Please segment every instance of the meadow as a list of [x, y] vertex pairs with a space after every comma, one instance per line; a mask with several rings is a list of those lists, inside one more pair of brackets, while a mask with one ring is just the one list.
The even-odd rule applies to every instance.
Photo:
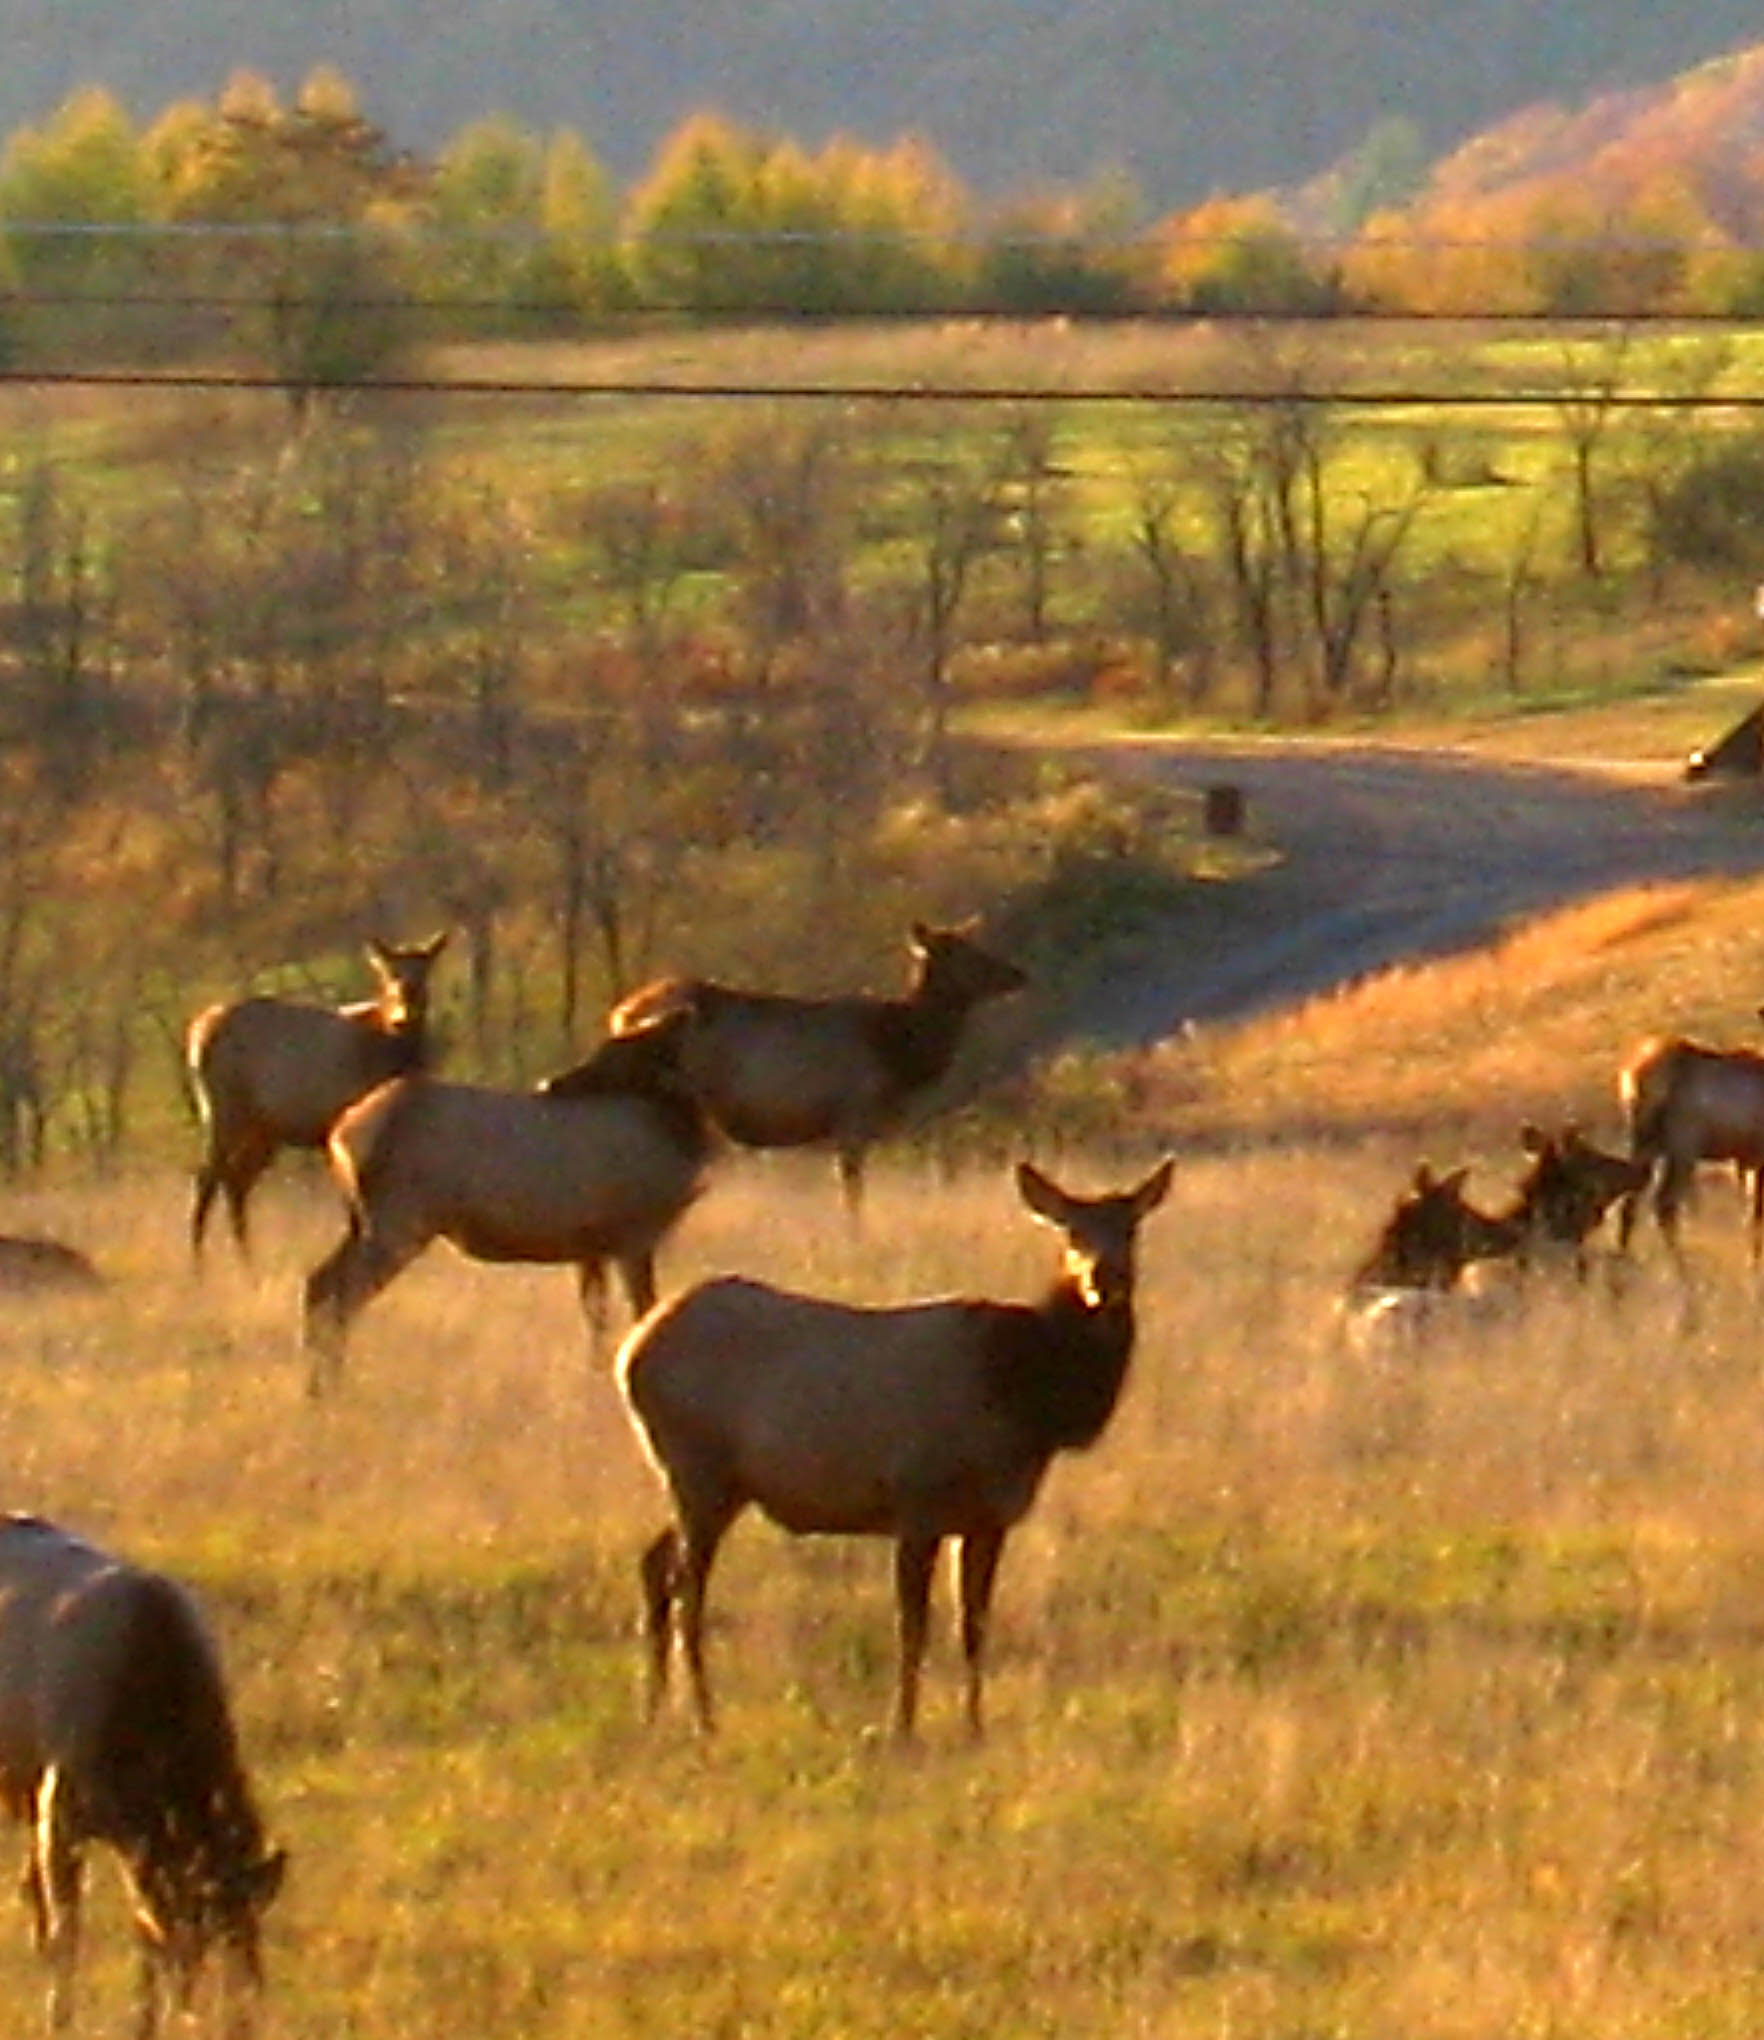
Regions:
[[[1081, 1059], [877, 1170], [864, 1235], [851, 1236], [825, 1170], [729, 1160], [662, 1260], [664, 1288], [728, 1267], [859, 1300], [964, 1289], [1032, 1295], [1051, 1252], [1010, 1191], [1006, 1161], [1025, 1150], [1079, 1190], [1124, 1182], [1174, 1151], [1175, 1189], [1144, 1231], [1140, 1353], [1119, 1415], [1095, 1451], [1059, 1465], [1004, 1560], [983, 1745], [962, 1732], [954, 1651], [941, 1622], [914, 1753], [884, 1739], [894, 1649], [886, 1549], [739, 1528], [718, 1568], [711, 1633], [722, 1733], [643, 1719], [635, 1562], [663, 1507], [561, 1275], [426, 1258], [365, 1314], [340, 1393], [312, 1406], [295, 1340], [297, 1289], [340, 1221], [313, 1172], [281, 1174], [259, 1210], [260, 1261], [244, 1272], [218, 1237], [199, 1279], [185, 1253], [187, 1129], [167, 1098], [102, 1174], [71, 1166], [7, 1188], [6, 1225], [51, 1230], [91, 1251], [113, 1282], [90, 1301], [8, 1300], [0, 1319], [0, 1414], [9, 1507], [38, 1510], [189, 1580], [215, 1614], [265, 1811], [294, 1868], [270, 1925], [268, 2040], [597, 2040], [650, 2035], [997, 2040], [1070, 2032], [1285, 2040], [1750, 2040], [1764, 2022], [1764, 1498], [1764, 1387], [1736, 1193], [1712, 1181], [1691, 1227], [1705, 1292], [1693, 1323], [1649, 1238], [1629, 1283], [1538, 1288], [1503, 1322], [1403, 1359], [1356, 1358], [1338, 1341], [1331, 1302], [1417, 1160], [1468, 1163], [1487, 1203], [1520, 1174], [1519, 1120], [1575, 1113], [1610, 1140], [1615, 1056], [1661, 1018], [1733, 1036], [1753, 1025], [1760, 887], [1710, 884], [1592, 901], [1480, 955], [1389, 976], [1297, 1013], [1113, 1062]], [[1662, 687], [1669, 662], [1732, 669], [1755, 627], [1698, 593], [1676, 612], [1572, 594], [1550, 587], [1557, 692], [1597, 680], [1605, 703], [1583, 720], [1474, 721], [1491, 666], [1473, 644], [1450, 708], [1452, 741], [1634, 755], [1638, 720], [1666, 758], [1717, 729], [1744, 692]], [[489, 395], [434, 405], [435, 438], [539, 503], [595, 472], [642, 477], [680, 410]], [[0, 431], [134, 502], [188, 414], [72, 393], [6, 392]], [[828, 970], [876, 958], [935, 878], [984, 892], [985, 858], [919, 813], [895, 824], [918, 854]], [[1087, 506], [1119, 521], [1123, 414], [1087, 403], [1068, 449]], [[1501, 556], [1511, 536], [1485, 485], [1444, 491], [1428, 549]], [[87, 1971], [102, 2025], [127, 1993], [120, 1901], [101, 1876]], [[810, 948], [759, 885], [730, 941], [770, 926], [779, 972]], [[0, 1997], [30, 2005], [40, 1985], [21, 1919], [0, 1936]], [[1031, 352], [1048, 388], [1105, 372], [1050, 328]], [[1532, 407], [1496, 456], [1561, 475]], [[676, 364], [709, 380], [764, 359], [763, 335]], [[923, 372], [983, 369], [973, 333], [948, 332]], [[1196, 332], [1189, 382], [1236, 375], [1220, 335]], [[1123, 387], [1169, 334], [1113, 334]], [[181, 1018], [197, 979], [180, 948], [158, 979]], [[224, 467], [237, 416], [216, 398], [206, 450]], [[226, 956], [278, 956], [260, 915]], [[903, 374], [897, 334], [875, 338], [877, 373]], [[88, 911], [128, 919], [124, 884]], [[792, 378], [822, 373], [805, 338]], [[1032, 735], [1063, 733], [1038, 701]]]
[[[0, 1335], [9, 1504], [43, 1511], [191, 1580], [216, 1617], [265, 1808], [294, 1865], [270, 1928], [270, 2034], [285, 2040], [721, 2035], [1250, 2034], [1261, 2040], [1511, 2040], [1511, 2036], [1752, 2035], [1763, 2013], [1764, 1398], [1736, 1193], [1712, 1182], [1692, 1228], [1706, 1295], [1691, 1328], [1650, 1241], [1628, 1286], [1544, 1287], [1495, 1330], [1373, 1363], [1339, 1345], [1330, 1302], [1422, 1148], [1354, 1132], [1351, 1103], [1331, 1139], [1190, 1147], [1150, 1109], [1102, 1151], [1041, 1142], [1040, 1159], [1080, 1189], [1121, 1181], [1171, 1144], [1177, 1183], [1143, 1237], [1141, 1344], [1121, 1412], [1095, 1452], [1060, 1464], [1007, 1554], [996, 1613], [988, 1738], [968, 1743], [943, 1598], [916, 1752], [883, 1739], [893, 1653], [886, 1547], [738, 1528], [718, 1569], [710, 1644], [724, 1722], [707, 1745], [679, 1711], [643, 1722], [634, 1565], [661, 1507], [605, 1372], [591, 1363], [568, 1276], [426, 1258], [367, 1313], [336, 1399], [309, 1406], [294, 1342], [296, 1285], [337, 1224], [328, 1190], [293, 1171], [263, 1197], [260, 1265], [242, 1272], [224, 1242], [197, 1280], [183, 1256], [184, 1179], [170, 1171], [16, 1197], [12, 1217], [90, 1244], [115, 1281], [96, 1301], [9, 1303]], [[727, 1266], [861, 1300], [959, 1288], [1031, 1295], [1052, 1253], [995, 1167], [939, 1167], [899, 1154], [878, 1173], [863, 1239], [852, 1237], [821, 1168], [730, 1159], [664, 1260], [664, 1287]], [[1492, 1204], [1520, 1170], [1518, 1143], [1498, 1112], [1433, 1158], [1475, 1160], [1474, 1190]], [[101, 1876], [88, 1980], [112, 2014], [124, 1989], [120, 1905]], [[16, 2005], [38, 1989], [22, 1925], [0, 1938], [0, 1991]]]

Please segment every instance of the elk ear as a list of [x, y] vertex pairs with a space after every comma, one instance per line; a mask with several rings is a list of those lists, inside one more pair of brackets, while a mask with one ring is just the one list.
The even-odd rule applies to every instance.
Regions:
[[1424, 1162], [1416, 1167], [1412, 1181], [1412, 1188], [1417, 1194], [1426, 1195], [1435, 1189], [1435, 1181], [1430, 1165]]
[[1521, 1146], [1525, 1152], [1534, 1155], [1543, 1153], [1550, 1145], [1549, 1136], [1536, 1123], [1527, 1121], [1522, 1127], [1520, 1133]]
[[1064, 1226], [1069, 1216], [1071, 1201], [1063, 1191], [1029, 1162], [1020, 1162], [1016, 1171], [1016, 1183], [1021, 1200], [1036, 1216], [1053, 1225]]
[[449, 941], [451, 930], [446, 927], [435, 933], [426, 943], [419, 945], [420, 953], [431, 962], [438, 957]]
[[1169, 1189], [1174, 1167], [1174, 1156], [1167, 1156], [1129, 1196], [1136, 1222], [1162, 1204]]
[[909, 926], [909, 944], [918, 953], [923, 954], [933, 945], [934, 933], [930, 926], [921, 920], [915, 920]]
[[1436, 1187], [1439, 1191], [1455, 1197], [1461, 1195], [1470, 1173], [1469, 1167], [1465, 1166], [1451, 1172], [1437, 1183]]
[[285, 1847], [278, 1847], [266, 1853], [252, 1868], [250, 1878], [252, 1899], [258, 1908], [267, 1907], [276, 1897], [284, 1885], [288, 1863], [288, 1853]]

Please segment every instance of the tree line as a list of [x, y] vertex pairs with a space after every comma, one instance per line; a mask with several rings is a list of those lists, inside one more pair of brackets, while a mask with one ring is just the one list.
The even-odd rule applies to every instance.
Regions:
[[1303, 228], [1269, 196], [1220, 196], [1178, 215], [1146, 222], [1129, 186], [1112, 177], [979, 206], [932, 149], [910, 137], [881, 150], [839, 140], [816, 152], [700, 112], [664, 140], [646, 176], [619, 192], [586, 139], [567, 127], [538, 136], [505, 116], [475, 121], [427, 159], [400, 148], [363, 114], [349, 81], [324, 67], [285, 104], [263, 78], [237, 74], [213, 101], [177, 103], [142, 128], [101, 88], [78, 91], [42, 124], [13, 133], [0, 157], [0, 341], [14, 367], [111, 359], [165, 363], [231, 348], [267, 365], [297, 392], [384, 372], [400, 355], [435, 340], [577, 333], [618, 317], [840, 317], [968, 312], [1322, 315], [1363, 310], [1606, 314], [1750, 310], [1764, 285], [1764, 267], [1730, 225], [1734, 197], [1698, 210], [1690, 180], [1653, 177], [1634, 234], [1589, 196], [1575, 212], [1554, 188], [1489, 212], [1413, 205], [1427, 172], [1411, 128], [1385, 122], [1334, 176], [1320, 215]]

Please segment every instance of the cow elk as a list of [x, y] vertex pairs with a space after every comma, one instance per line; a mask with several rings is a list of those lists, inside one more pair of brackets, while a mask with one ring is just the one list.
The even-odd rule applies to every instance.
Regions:
[[635, 1317], [655, 1302], [655, 1252], [703, 1188], [715, 1137], [678, 1070], [683, 1017], [677, 1014], [634, 1033], [608, 1038], [584, 1063], [531, 1092], [513, 1092], [410, 1076], [382, 1086], [343, 1115], [331, 1134], [327, 1153], [350, 1212], [345, 1237], [308, 1277], [304, 1293], [305, 1340], [312, 1364], [308, 1390], [317, 1396], [340, 1373], [348, 1330], [355, 1317], [397, 1274], [439, 1237], [481, 1262], [574, 1264], [594, 1342], [603, 1334], [605, 1264], [616, 1265]]
[[956, 1540], [968, 1726], [980, 1733], [983, 1648], [997, 1571], [1009, 1532], [1031, 1506], [1054, 1455], [1091, 1446], [1108, 1423], [1124, 1386], [1134, 1339], [1135, 1235], [1166, 1195], [1173, 1166], [1167, 1159], [1134, 1188], [1100, 1198], [1071, 1195], [1025, 1161], [1015, 1175], [1022, 1202], [1064, 1240], [1065, 1270], [1038, 1305], [957, 1297], [864, 1309], [728, 1276], [703, 1283], [660, 1305], [625, 1340], [616, 1371], [633, 1422], [672, 1499], [675, 1522], [646, 1549], [642, 1562], [652, 1714], [664, 1695], [676, 1626], [701, 1727], [714, 1724], [703, 1645], [706, 1586], [722, 1538], [750, 1503], [788, 1532], [879, 1536], [894, 1540], [899, 1653], [894, 1729], [903, 1740], [914, 1735], [932, 1575], [944, 1540]]
[[917, 922], [909, 933], [914, 969], [906, 992], [898, 997], [852, 995], [812, 999], [741, 989], [702, 979], [666, 978], [637, 991], [613, 1009], [608, 1022], [614, 1035], [647, 1024], [660, 1015], [684, 1012], [690, 1021], [681, 1057], [682, 1070], [714, 1122], [733, 1142], [758, 1149], [831, 1146], [848, 1208], [855, 1216], [860, 1209], [866, 1156], [878, 1139], [897, 1128], [949, 1073], [976, 1007], [1024, 988], [1025, 973], [978, 943], [969, 928], [935, 928]]
[[1719, 1049], [1679, 1036], [1655, 1036], [1641, 1043], [1620, 1069], [1617, 1089], [1629, 1120], [1631, 1157], [1646, 1170], [1642, 1184], [1624, 1201], [1620, 1226], [1620, 1241], [1627, 1248], [1650, 1180], [1655, 1220], [1682, 1273], [1685, 1266], [1678, 1221], [1691, 1192], [1699, 1163], [1731, 1162], [1749, 1189], [1751, 1255], [1755, 1267], [1764, 1261], [1764, 1054], [1742, 1049]]
[[261, 1984], [260, 1935], [263, 1914], [283, 1882], [284, 1853], [269, 1847], [241, 1763], [215, 1646], [190, 1596], [170, 1579], [109, 1556], [41, 1518], [0, 1517], [0, 1803], [32, 1828], [22, 1888], [38, 1945], [49, 1964], [48, 2031], [56, 2036], [72, 2029], [86, 1850], [94, 1842], [116, 1852], [131, 1891], [138, 1939], [137, 2040], [154, 2040], [164, 1999], [187, 2014], [208, 1955], [217, 1953], [229, 2034], [246, 2031]]
[[200, 1253], [213, 1201], [224, 1194], [238, 1248], [248, 1253], [248, 1202], [254, 1187], [283, 1148], [321, 1150], [338, 1116], [379, 1084], [426, 1067], [431, 1049], [428, 1015], [430, 975], [447, 939], [444, 932], [417, 946], [397, 947], [373, 939], [365, 950], [380, 986], [374, 999], [331, 1009], [264, 994], [208, 1007], [193, 1019], [186, 1034], [186, 1061], [207, 1147], [196, 1177], [190, 1229], [192, 1252]]

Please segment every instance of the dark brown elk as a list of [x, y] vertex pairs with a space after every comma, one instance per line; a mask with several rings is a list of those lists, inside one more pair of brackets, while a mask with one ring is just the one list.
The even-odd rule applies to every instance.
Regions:
[[734, 1142], [757, 1149], [830, 1145], [848, 1206], [855, 1214], [860, 1205], [866, 1154], [879, 1138], [896, 1128], [949, 1072], [975, 1007], [1024, 988], [1025, 973], [980, 945], [966, 928], [934, 928], [918, 922], [909, 932], [914, 971], [904, 995], [803, 998], [734, 988], [708, 980], [669, 977], [641, 989], [614, 1008], [608, 1022], [614, 1035], [676, 1011], [690, 1015], [681, 1066], [712, 1120]]
[[1070, 1194], [1025, 1162], [1015, 1177], [1023, 1202], [1063, 1237], [1065, 1271], [1038, 1305], [955, 1297], [869, 1310], [730, 1277], [705, 1282], [664, 1303], [629, 1334], [616, 1365], [622, 1392], [639, 1435], [671, 1495], [676, 1523], [651, 1543], [642, 1560], [653, 1714], [664, 1696], [676, 1622], [701, 1727], [714, 1722], [702, 1646], [706, 1587], [721, 1540], [750, 1503], [789, 1532], [886, 1536], [894, 1541], [899, 1634], [896, 1734], [913, 1736], [933, 1570], [944, 1540], [957, 1540], [969, 1728], [980, 1733], [983, 1647], [998, 1566], [1011, 1528], [1027, 1513], [1055, 1454], [1091, 1446], [1108, 1424], [1124, 1385], [1134, 1340], [1134, 1244], [1141, 1221], [1164, 1200], [1173, 1166], [1167, 1159], [1132, 1190], [1091, 1199]]
[[380, 986], [374, 999], [331, 1009], [266, 995], [211, 1006], [193, 1018], [186, 1036], [186, 1061], [207, 1144], [196, 1178], [191, 1218], [191, 1250], [200, 1252], [214, 1198], [223, 1192], [240, 1252], [248, 1251], [248, 1202], [255, 1185], [284, 1148], [320, 1150], [339, 1114], [383, 1081], [425, 1068], [431, 1049], [428, 1015], [430, 974], [446, 940], [445, 932], [424, 943], [399, 948], [372, 939], [365, 950]]
[[[1751, 1255], [1755, 1266], [1764, 1256], [1764, 1055], [1745, 1049], [1719, 1049], [1683, 1037], [1663, 1036], [1645, 1040], [1619, 1070], [1618, 1089], [1629, 1120], [1631, 1157], [1647, 1167], [1653, 1186], [1653, 1209], [1664, 1240], [1683, 1266], [1678, 1224], [1701, 1162], [1726, 1162], [1735, 1165], [1749, 1190]], [[1629, 1245], [1646, 1188], [1645, 1182], [1624, 1204], [1620, 1226], [1621, 1243]]]
[[1350, 1279], [1349, 1293], [1387, 1289], [1446, 1291], [1456, 1287], [1464, 1270], [1475, 1261], [1505, 1257], [1516, 1251], [1524, 1234], [1513, 1214], [1492, 1214], [1470, 1203], [1463, 1191], [1470, 1172], [1465, 1166], [1440, 1177], [1425, 1162], [1416, 1169], [1408, 1190], [1396, 1201], [1371, 1250]]
[[1646, 1168], [1597, 1146], [1571, 1124], [1554, 1134], [1528, 1124], [1520, 1135], [1530, 1163], [1509, 1204], [1499, 1212], [1483, 1211], [1464, 1196], [1467, 1168], [1437, 1177], [1426, 1164], [1417, 1169], [1409, 1190], [1399, 1197], [1367, 1258], [1353, 1274], [1340, 1307], [1340, 1320], [1351, 1344], [1363, 1350], [1409, 1345], [1431, 1330], [1487, 1315], [1508, 1300], [1500, 1293], [1467, 1289], [1465, 1276], [1481, 1264], [1498, 1263], [1522, 1270], [1565, 1265], [1584, 1276], [1589, 1242], [1609, 1211], [1647, 1182]]
[[96, 1291], [104, 1287], [104, 1278], [86, 1253], [59, 1240], [35, 1235], [0, 1234], [0, 1293], [15, 1294], [43, 1291]]
[[229, 2034], [247, 2031], [261, 1983], [261, 1918], [283, 1881], [284, 1853], [269, 1847], [241, 1764], [216, 1649], [189, 1595], [168, 1578], [111, 1557], [40, 1518], [0, 1517], [0, 1804], [32, 1828], [23, 1888], [38, 1946], [49, 1964], [48, 2029], [53, 2035], [70, 2031], [81, 1926], [84, 1857], [92, 1843], [116, 1852], [136, 1911], [139, 1957], [135, 2034], [153, 2040], [164, 2001], [187, 2013], [208, 1955], [217, 1955]]
[[368, 1302], [435, 1240], [444, 1239], [470, 1258], [491, 1262], [572, 1264], [596, 1344], [603, 1328], [605, 1266], [616, 1266], [635, 1317], [655, 1302], [655, 1252], [703, 1188], [715, 1137], [678, 1068], [683, 1014], [607, 1040], [583, 1064], [532, 1092], [511, 1092], [412, 1076], [381, 1087], [342, 1115], [328, 1140], [328, 1158], [350, 1209], [346, 1237], [307, 1278], [304, 1295], [305, 1340], [312, 1364], [309, 1389], [318, 1395], [340, 1371], [349, 1326]]
[[1524, 1265], [1567, 1259], [1579, 1275], [1587, 1274], [1590, 1244], [1610, 1212], [1646, 1188], [1651, 1174], [1647, 1164], [1600, 1147], [1571, 1122], [1554, 1134], [1528, 1124], [1520, 1138], [1533, 1160], [1519, 1186], [1510, 1216], [1518, 1217], [1522, 1233], [1515, 1257]]

